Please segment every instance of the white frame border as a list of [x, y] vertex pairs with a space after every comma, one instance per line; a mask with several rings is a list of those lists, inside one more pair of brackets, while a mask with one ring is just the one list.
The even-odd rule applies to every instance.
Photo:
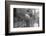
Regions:
[[[10, 5], [10, 32], [21, 32], [32, 31], [42, 31], [42, 26], [43, 28], [42, 24], [43, 26], [42, 21], [42, 6], [32, 6], [20, 5]], [[13, 8], [34, 8], [38, 9], [39, 7], [40, 15], [39, 13], [40, 20], [39, 18], [40, 26], [41, 27], [34, 27], [22, 28], [13, 28]], [[20, 31], [20, 29], [21, 29], [21, 30]]]

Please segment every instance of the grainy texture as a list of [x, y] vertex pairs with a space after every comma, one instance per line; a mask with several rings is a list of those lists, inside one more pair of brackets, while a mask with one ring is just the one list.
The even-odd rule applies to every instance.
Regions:
[[37, 26], [38, 28], [39, 24], [39, 9], [35, 9], [25, 8], [14, 8], [14, 28], [23, 27], [33, 27]]

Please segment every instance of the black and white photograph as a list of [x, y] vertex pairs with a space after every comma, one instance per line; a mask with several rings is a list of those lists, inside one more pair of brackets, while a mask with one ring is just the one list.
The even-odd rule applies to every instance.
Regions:
[[6, 9], [4, 10], [6, 10], [5, 14], [7, 15], [5, 15], [6, 21], [6, 25], [5, 23], [6, 29], [6, 34], [25, 34], [28, 33], [26, 34], [31, 33], [29, 34], [33, 33], [31, 34], [36, 33], [44, 33], [44, 3], [40, 3], [32, 2], [20, 2], [14, 1], [16, 2], [12, 1], [13, 2], [9, 1], [11, 2], [6, 2]]
[[16, 28], [22, 27], [20, 28], [25, 27], [36, 27], [34, 26], [39, 27], [39, 9], [26, 8], [14, 8], [14, 22], [13, 27]]

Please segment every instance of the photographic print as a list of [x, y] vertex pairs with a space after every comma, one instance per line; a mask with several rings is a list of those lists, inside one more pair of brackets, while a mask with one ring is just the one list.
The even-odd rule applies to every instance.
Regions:
[[44, 6], [45, 8], [44, 3], [40, 3], [30, 2], [21, 2], [15, 1], [17, 2], [12, 3], [14, 2], [6, 2], [6, 20], [7, 18], [6, 22], [8, 22], [4, 25], [6, 25], [6, 34], [14, 34], [12, 35], [17, 34], [29, 34], [33, 33], [31, 34], [36, 33], [44, 33]]
[[22, 27], [20, 28], [25, 27], [36, 27], [34, 26], [39, 27], [39, 9], [26, 8], [13, 8], [14, 12], [14, 22], [13, 27], [15, 28], [17, 28]]

